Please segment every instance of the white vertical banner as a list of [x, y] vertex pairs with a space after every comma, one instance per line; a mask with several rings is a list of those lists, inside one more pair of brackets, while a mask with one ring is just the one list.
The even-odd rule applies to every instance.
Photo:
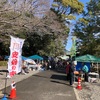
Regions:
[[20, 72], [21, 72], [22, 58], [21, 53], [22, 55], [22, 48], [24, 43], [24, 39], [18, 38], [16, 38], [12, 36], [9, 37], [11, 37], [10, 50], [10, 56], [8, 62], [8, 69], [10, 77], [11, 77]]

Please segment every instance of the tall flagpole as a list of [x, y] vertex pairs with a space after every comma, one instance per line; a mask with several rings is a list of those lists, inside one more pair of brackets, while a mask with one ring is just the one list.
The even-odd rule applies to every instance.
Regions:
[[[76, 36], [73, 36], [72, 39], [72, 45], [70, 53], [71, 51], [71, 61], [75, 60], [73, 61], [75, 61], [76, 55]], [[75, 81], [75, 74], [74, 76], [74, 83]], [[74, 60], [73, 58], [74, 56]]]
[[70, 53], [71, 51], [71, 58], [76, 57], [76, 36], [73, 36], [72, 39], [72, 45]]

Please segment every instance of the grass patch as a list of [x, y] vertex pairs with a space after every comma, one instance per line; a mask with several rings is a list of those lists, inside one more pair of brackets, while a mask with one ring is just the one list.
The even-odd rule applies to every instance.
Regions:
[[0, 66], [7, 66], [7, 62], [9, 61], [0, 61]]

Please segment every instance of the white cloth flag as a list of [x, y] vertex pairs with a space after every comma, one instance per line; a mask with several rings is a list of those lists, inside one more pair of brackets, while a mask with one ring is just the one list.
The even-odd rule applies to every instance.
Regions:
[[24, 43], [24, 39], [16, 38], [12, 36], [9, 37], [11, 37], [10, 50], [10, 56], [8, 62], [8, 69], [10, 77], [11, 77], [20, 72], [21, 72], [22, 58], [21, 56], [22, 52], [22, 48]]

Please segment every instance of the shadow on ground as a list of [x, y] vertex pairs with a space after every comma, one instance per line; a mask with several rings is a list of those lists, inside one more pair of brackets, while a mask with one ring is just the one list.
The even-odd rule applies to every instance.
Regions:
[[60, 75], [56, 74], [52, 74], [51, 78], [50, 76], [51, 79], [62, 80], [66, 81], [67, 80], [66, 75], [58, 74]]
[[50, 78], [45, 76], [44, 76], [36, 74], [37, 75], [34, 75], [32, 76], [44, 78]]
[[61, 84], [65, 85], [70, 86], [68, 82], [66, 80], [66, 83], [64, 82], [59, 81], [51, 80], [51, 82]]

